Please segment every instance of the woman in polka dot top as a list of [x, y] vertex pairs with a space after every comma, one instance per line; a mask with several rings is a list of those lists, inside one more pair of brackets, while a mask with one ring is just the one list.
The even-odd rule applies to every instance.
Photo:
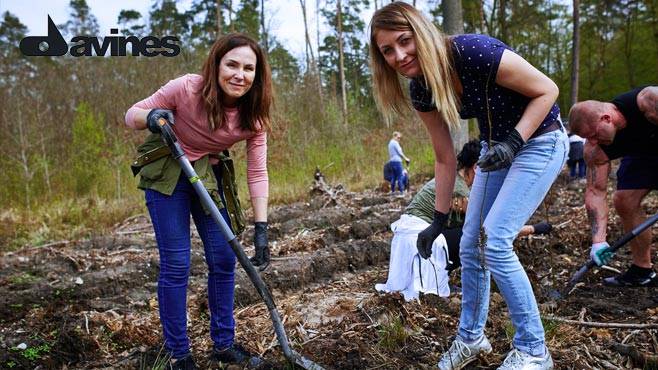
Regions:
[[483, 146], [470, 196], [460, 247], [462, 266], [462, 309], [457, 338], [438, 363], [439, 369], [458, 369], [475, 360], [479, 354], [491, 352], [491, 346], [484, 333], [489, 303], [490, 275], [494, 279], [507, 304], [515, 332], [512, 349], [499, 369], [552, 369], [553, 362], [546, 346], [539, 312], [530, 282], [513, 249], [513, 239], [542, 201], [566, 160], [568, 140], [559, 118], [559, 109], [555, 103], [558, 93], [556, 84], [502, 42], [486, 35], [469, 35], [445, 36], [413, 6], [402, 2], [393, 2], [375, 12], [371, 24], [370, 52], [375, 94], [380, 109], [387, 115], [404, 112], [410, 108], [397, 74], [410, 80], [409, 88], [411, 103], [429, 132], [435, 155], [436, 200], [433, 223], [418, 235], [417, 246], [420, 255], [426, 258], [430, 256], [432, 243], [442, 231], [449, 210], [454, 183], [456, 160], [449, 130], [458, 128], [460, 118], [477, 118]]

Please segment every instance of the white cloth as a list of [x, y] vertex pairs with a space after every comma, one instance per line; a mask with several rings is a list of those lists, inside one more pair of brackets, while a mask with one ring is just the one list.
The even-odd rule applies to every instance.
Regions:
[[445, 298], [450, 294], [448, 273], [445, 269], [446, 263], [447, 243], [443, 235], [439, 235], [432, 247], [432, 255], [428, 260], [424, 259], [418, 254], [416, 245], [418, 233], [424, 230], [429, 224], [418, 217], [411, 215], [403, 214], [399, 220], [390, 225], [394, 234], [391, 244], [388, 278], [386, 284], [376, 284], [375, 289], [381, 292], [401, 292], [407, 302], [419, 297], [419, 292], [426, 294], [435, 294]]
[[585, 143], [586, 139], [583, 138], [575, 134], [571, 134], [573, 135], [569, 136], [569, 142], [572, 143], [580, 142]]

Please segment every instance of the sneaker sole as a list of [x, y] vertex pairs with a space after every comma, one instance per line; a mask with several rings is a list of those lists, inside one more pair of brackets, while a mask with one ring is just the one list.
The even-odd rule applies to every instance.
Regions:
[[632, 283], [624, 281], [620, 281], [619, 279], [613, 277], [611, 278], [605, 278], [602, 283], [607, 286], [614, 287], [638, 288], [649, 287], [658, 287], [658, 279], [654, 277], [645, 281], [637, 283]]
[[492, 353], [492, 347], [491, 347], [486, 350], [482, 351], [477, 355], [463, 363], [457, 367], [452, 367], [451, 370], [460, 370], [464, 368], [472, 363], [477, 360], [480, 356]]

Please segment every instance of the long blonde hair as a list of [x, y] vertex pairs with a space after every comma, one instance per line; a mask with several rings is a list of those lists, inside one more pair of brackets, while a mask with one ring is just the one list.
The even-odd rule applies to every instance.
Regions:
[[453, 82], [456, 78], [452, 57], [445, 41], [445, 36], [425, 17], [413, 6], [400, 1], [396, 1], [385, 6], [376, 11], [370, 23], [370, 56], [375, 98], [379, 108], [386, 117], [390, 119], [393, 114], [403, 114], [409, 110], [409, 105], [406, 100], [396, 71], [387, 64], [376, 43], [376, 35], [379, 30], [412, 31], [415, 40], [417, 57], [422, 71], [425, 85], [430, 88], [434, 102], [443, 119], [447, 123], [451, 130], [459, 127], [459, 115], [458, 111], [459, 101]]

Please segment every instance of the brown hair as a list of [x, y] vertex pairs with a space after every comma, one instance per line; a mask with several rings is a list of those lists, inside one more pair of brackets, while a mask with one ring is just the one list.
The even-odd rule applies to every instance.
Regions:
[[231, 33], [221, 37], [215, 41], [205, 62], [202, 71], [203, 85], [199, 92], [208, 117], [209, 127], [211, 131], [224, 126], [226, 122], [224, 111], [222, 104], [224, 93], [219, 85], [218, 78], [220, 61], [225, 54], [237, 47], [248, 46], [253, 50], [257, 58], [255, 78], [251, 87], [245, 95], [238, 99], [238, 108], [240, 120], [240, 127], [245, 130], [258, 131], [270, 129], [270, 108], [272, 104], [273, 96], [271, 73], [265, 54], [257, 42], [247, 35], [239, 33]]

